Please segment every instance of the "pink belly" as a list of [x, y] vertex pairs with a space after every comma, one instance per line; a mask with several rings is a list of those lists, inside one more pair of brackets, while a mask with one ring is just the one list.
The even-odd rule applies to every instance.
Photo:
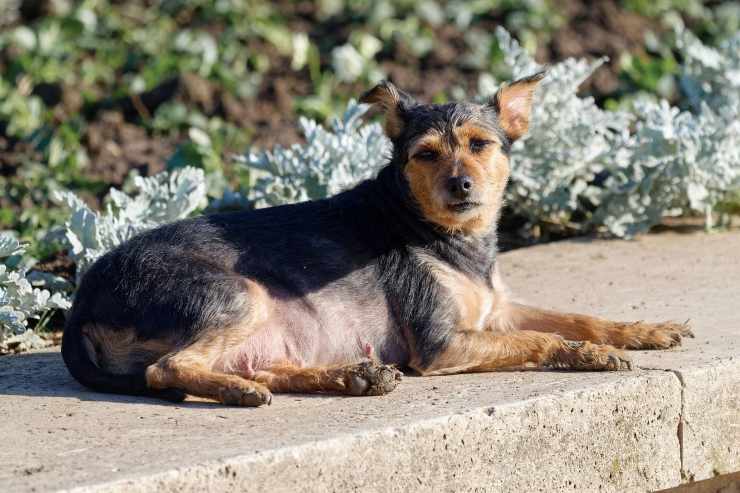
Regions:
[[258, 325], [252, 333], [239, 345], [226, 353], [215, 366], [217, 370], [241, 375], [251, 379], [255, 372], [277, 365], [286, 364], [301, 367], [314, 367], [355, 363], [367, 358], [369, 350], [380, 358], [399, 365], [404, 363], [406, 351], [404, 342], [399, 338], [388, 314], [388, 310], [384, 303], [358, 303], [356, 299], [334, 296], [325, 292], [314, 294], [308, 304], [289, 300], [275, 300], [274, 306], [266, 320]]

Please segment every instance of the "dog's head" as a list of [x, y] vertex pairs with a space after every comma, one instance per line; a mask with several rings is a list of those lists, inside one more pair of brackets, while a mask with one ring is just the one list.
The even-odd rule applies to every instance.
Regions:
[[382, 82], [365, 94], [360, 101], [378, 105], [385, 112], [385, 129], [394, 146], [394, 163], [400, 166], [414, 200], [425, 219], [449, 231], [475, 235], [488, 232], [496, 222], [503, 202], [503, 194], [509, 175], [509, 150], [512, 143], [527, 132], [533, 92], [545, 73], [539, 73], [504, 86], [485, 104], [457, 102], [440, 105], [419, 103], [389, 82]]

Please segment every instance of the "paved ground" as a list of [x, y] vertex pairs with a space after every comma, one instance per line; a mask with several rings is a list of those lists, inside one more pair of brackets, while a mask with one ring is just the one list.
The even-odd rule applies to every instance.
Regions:
[[230, 487], [258, 491], [345, 491], [349, 490], [438, 491], [649, 491], [740, 470], [740, 233], [706, 235], [665, 233], [629, 242], [564, 242], [515, 251], [501, 256], [501, 267], [512, 290], [526, 300], [547, 307], [587, 312], [620, 319], [691, 319], [697, 338], [670, 352], [633, 352], [638, 370], [620, 373], [592, 373], [519, 371], [427, 378], [406, 378], [395, 392], [385, 397], [353, 398], [310, 396], [276, 396], [272, 406], [256, 409], [228, 408], [201, 402], [178, 404], [90, 393], [71, 380], [56, 350], [0, 358], [0, 491], [46, 491], [79, 487], [103, 491], [218, 491]]

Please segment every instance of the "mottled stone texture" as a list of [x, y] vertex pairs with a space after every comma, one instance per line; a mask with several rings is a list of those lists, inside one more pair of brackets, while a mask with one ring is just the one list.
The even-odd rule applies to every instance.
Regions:
[[701, 480], [734, 472], [740, 471], [740, 356], [734, 360], [718, 362], [714, 365], [703, 368], [682, 370], [680, 374], [684, 385], [683, 430], [683, 461], [684, 475], [691, 480]]

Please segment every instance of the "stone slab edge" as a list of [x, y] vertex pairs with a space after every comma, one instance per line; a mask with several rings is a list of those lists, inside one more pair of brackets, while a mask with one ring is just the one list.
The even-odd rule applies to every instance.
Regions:
[[[675, 372], [662, 370], [641, 370], [617, 380], [582, 390], [565, 392], [418, 422], [406, 426], [365, 432], [312, 443], [244, 455], [134, 478], [76, 488], [73, 492], [194, 492], [235, 490], [250, 491], [471, 491], [564, 491], [585, 490], [616, 491], [654, 491], [678, 485], [689, 476], [682, 474], [683, 463], [701, 455], [688, 445], [688, 434], [682, 420], [695, 411], [682, 408], [687, 402], [693, 407], [694, 375], [680, 378]], [[730, 380], [740, 382], [740, 367], [729, 365], [734, 373]], [[698, 396], [696, 403], [703, 406], [705, 402]]]

